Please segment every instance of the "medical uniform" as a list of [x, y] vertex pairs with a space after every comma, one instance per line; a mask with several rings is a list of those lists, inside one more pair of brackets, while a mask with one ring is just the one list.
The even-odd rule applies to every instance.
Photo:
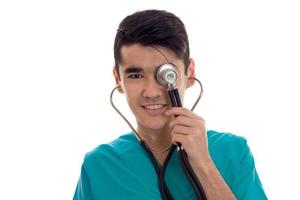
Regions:
[[[135, 200], [157, 200], [161, 199], [158, 182], [158, 178], [154, 168], [148, 156], [133, 133], [129, 133], [108, 144], [103, 144], [86, 154], [82, 165], [80, 178], [74, 196], [74, 200], [118, 200], [122, 199]], [[228, 133], [219, 133], [215, 131], [207, 131], [207, 136], [210, 155], [219, 171], [230, 188], [238, 200], [263, 200], [267, 199], [255, 168], [254, 160], [245, 138]], [[189, 200], [196, 199], [193, 189], [180, 166], [177, 151], [174, 151], [167, 168], [165, 178], [166, 183], [175, 200]]]

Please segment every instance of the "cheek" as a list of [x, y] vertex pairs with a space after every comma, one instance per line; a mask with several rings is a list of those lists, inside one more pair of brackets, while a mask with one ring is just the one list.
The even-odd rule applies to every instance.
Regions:
[[176, 84], [177, 89], [178, 89], [181, 96], [183, 96], [185, 91], [187, 88], [187, 81], [186, 83], [185, 79], [180, 79], [182, 80], [178, 80], [178, 82]]
[[128, 104], [134, 104], [137, 100], [139, 96], [140, 92], [138, 87], [135, 85], [136, 86], [127, 85], [125, 86], [124, 87], [124, 91]]

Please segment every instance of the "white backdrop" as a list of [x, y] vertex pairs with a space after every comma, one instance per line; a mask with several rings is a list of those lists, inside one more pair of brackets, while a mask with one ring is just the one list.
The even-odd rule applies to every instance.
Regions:
[[[163, 9], [173, 12], [185, 22], [190, 39], [191, 55], [196, 60], [197, 74], [204, 84], [204, 97], [195, 111], [206, 119], [208, 129], [229, 132], [246, 137], [255, 157], [257, 169], [269, 199], [295, 199], [298, 195], [299, 177], [299, 144], [299, 85], [300, 49], [300, 20], [299, 6], [297, 0], [254, 0], [250, 1], [232, 0], [224, 1], [220, 0], [200, 1], [196, 3], [181, 0], [149, 1], [144, 0], [134, 1], [68, 1], [64, 0], [48, 1], [7, 1], [0, 1], [0, 195], [0, 199], [63, 200], [72, 198], [80, 172], [81, 165], [84, 154], [99, 144], [111, 141], [129, 129], [109, 105], [109, 94], [115, 83], [112, 76], [113, 58], [113, 40], [119, 22], [127, 15], [139, 10], [152, 8]], [[186, 101], [191, 102], [198, 90], [196, 86], [189, 94]], [[122, 109], [126, 112], [125, 102], [118, 102]]]

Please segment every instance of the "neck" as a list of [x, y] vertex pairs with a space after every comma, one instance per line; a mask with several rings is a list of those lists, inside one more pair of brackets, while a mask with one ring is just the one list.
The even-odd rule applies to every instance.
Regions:
[[155, 152], [162, 152], [170, 147], [171, 143], [170, 129], [167, 127], [165, 127], [161, 129], [150, 129], [139, 126], [137, 130], [142, 139], [150, 149], [154, 151]]

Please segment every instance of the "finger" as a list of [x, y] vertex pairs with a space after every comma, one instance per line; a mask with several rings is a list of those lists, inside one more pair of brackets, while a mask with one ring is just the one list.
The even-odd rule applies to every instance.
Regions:
[[177, 146], [179, 142], [182, 146], [183, 147], [185, 147], [192, 146], [188, 144], [192, 144], [194, 141], [193, 142], [194, 138], [188, 135], [175, 134], [175, 136], [174, 134], [171, 140], [173, 144]]
[[179, 134], [182, 135], [187, 135], [195, 133], [197, 130], [194, 128], [184, 126], [178, 125], [174, 127], [171, 132], [171, 135]]
[[172, 129], [174, 126], [179, 125], [190, 127], [194, 127], [203, 125], [204, 124], [206, 123], [200, 119], [188, 118], [190, 117], [183, 116], [179, 116], [177, 117], [172, 119], [169, 123], [169, 127]]
[[184, 135], [176, 134], [172, 136], [172, 143], [177, 146], [178, 144], [179, 143], [183, 145], [185, 135], [184, 137]]

